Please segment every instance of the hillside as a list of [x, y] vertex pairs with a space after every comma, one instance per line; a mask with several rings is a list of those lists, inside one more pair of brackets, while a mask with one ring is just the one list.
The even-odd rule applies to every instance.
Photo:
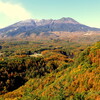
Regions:
[[[3, 95], [1, 95], [1, 100], [5, 99], [6, 100], [99, 100], [100, 98], [100, 54], [100, 42], [98, 42], [91, 46], [88, 47], [77, 56], [73, 58], [73, 55], [67, 51], [66, 53], [58, 50], [45, 50], [40, 53], [43, 55], [43, 58], [40, 57], [35, 60], [33, 60], [29, 58], [24, 59], [23, 62], [23, 63], [27, 62], [26, 65], [28, 70], [31, 70], [28, 73], [26, 69], [28, 81], [23, 85], [17, 89], [11, 92], [9, 92]], [[18, 75], [19, 71], [21, 72], [20, 75], [21, 75], [22, 71], [21, 68], [23, 68], [23, 65], [20, 65], [22, 60], [23, 58], [19, 59], [21, 60], [15, 60], [15, 65], [17, 64], [21, 66], [18, 69], [20, 70], [15, 74]], [[14, 61], [10, 62], [8, 61], [9, 63], [8, 68], [10, 68], [10, 66], [13, 62]], [[32, 65], [32, 62], [37, 65], [34, 66]], [[31, 68], [29, 67], [27, 66], [31, 66]], [[13, 75], [11, 76], [14, 76], [14, 72]]]

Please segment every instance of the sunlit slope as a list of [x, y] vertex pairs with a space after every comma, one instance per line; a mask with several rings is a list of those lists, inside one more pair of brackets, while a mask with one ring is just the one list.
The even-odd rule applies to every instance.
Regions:
[[[10, 92], [4, 95], [5, 100], [100, 100], [100, 42], [97, 42], [97, 43], [81, 52], [81, 54], [76, 58], [74, 60], [70, 59], [69, 58], [68, 63], [65, 64], [64, 62], [59, 64], [58, 68], [45, 76], [44, 76], [40, 78], [33, 78], [29, 80], [26, 84], [22, 86], [18, 89], [12, 92]], [[51, 59], [47, 51], [46, 51], [42, 53], [46, 53], [45, 57], [45, 61], [46, 60], [52, 61], [52, 56]], [[47, 62], [51, 64], [48, 64], [48, 66], [52, 67], [53, 64], [57, 65], [58, 64], [57, 59], [55, 60], [54, 58], [53, 62]], [[65, 65], [67, 66], [62, 66]], [[60, 55], [59, 57], [61, 57]], [[63, 58], [64, 60], [64, 57]]]

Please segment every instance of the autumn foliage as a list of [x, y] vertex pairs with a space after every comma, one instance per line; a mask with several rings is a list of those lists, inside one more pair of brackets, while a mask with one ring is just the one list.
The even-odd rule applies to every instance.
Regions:
[[[91, 46], [88, 47], [84, 50], [78, 52], [81, 53], [77, 56], [73, 56], [76, 54], [73, 52], [68, 52], [64, 50], [66, 49], [59, 49], [45, 50], [41, 49], [41, 52], [42, 56], [36, 57], [30, 57], [29, 55], [23, 56], [26, 54], [23, 54], [21, 58], [20, 55], [14, 56], [8, 59], [6, 58], [7, 59], [2, 58], [0, 62], [0, 77], [1, 75], [0, 81], [0, 85], [1, 99], [16, 100], [99, 100], [100, 98], [100, 42], [98, 42]], [[13, 92], [8, 92], [11, 91]]]

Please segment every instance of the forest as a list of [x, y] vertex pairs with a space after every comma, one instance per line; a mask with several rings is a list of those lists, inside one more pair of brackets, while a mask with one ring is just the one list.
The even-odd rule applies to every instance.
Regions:
[[20, 40], [18, 41], [10, 40], [12, 41], [1, 40], [0, 43], [0, 100], [100, 100], [100, 41], [99, 41], [95, 43], [86, 43], [70, 42], [66, 40], [55, 39], [51, 39], [51, 40], [28, 41], [24, 41]]

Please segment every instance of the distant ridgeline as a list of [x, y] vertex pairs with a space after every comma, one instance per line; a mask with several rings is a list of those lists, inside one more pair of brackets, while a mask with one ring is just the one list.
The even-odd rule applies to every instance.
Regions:
[[[95, 31], [100, 31], [100, 29], [98, 28], [94, 28], [81, 24], [73, 19], [68, 17], [69, 18], [63, 18], [56, 20], [51, 19], [47, 20], [43, 19], [38, 21], [33, 19], [22, 21], [21, 21], [9, 26], [2, 29], [0, 29], [0, 36], [1, 38], [14, 37], [16, 36], [22, 38], [27, 37], [32, 35], [33, 37], [37, 35], [38, 35], [42, 36], [39, 34], [44, 33], [46, 33], [41, 35], [43, 35], [55, 37], [55, 34], [51, 33], [54, 32], [60, 31], [69, 32], [80, 32]], [[57, 37], [57, 34], [56, 35]]]

